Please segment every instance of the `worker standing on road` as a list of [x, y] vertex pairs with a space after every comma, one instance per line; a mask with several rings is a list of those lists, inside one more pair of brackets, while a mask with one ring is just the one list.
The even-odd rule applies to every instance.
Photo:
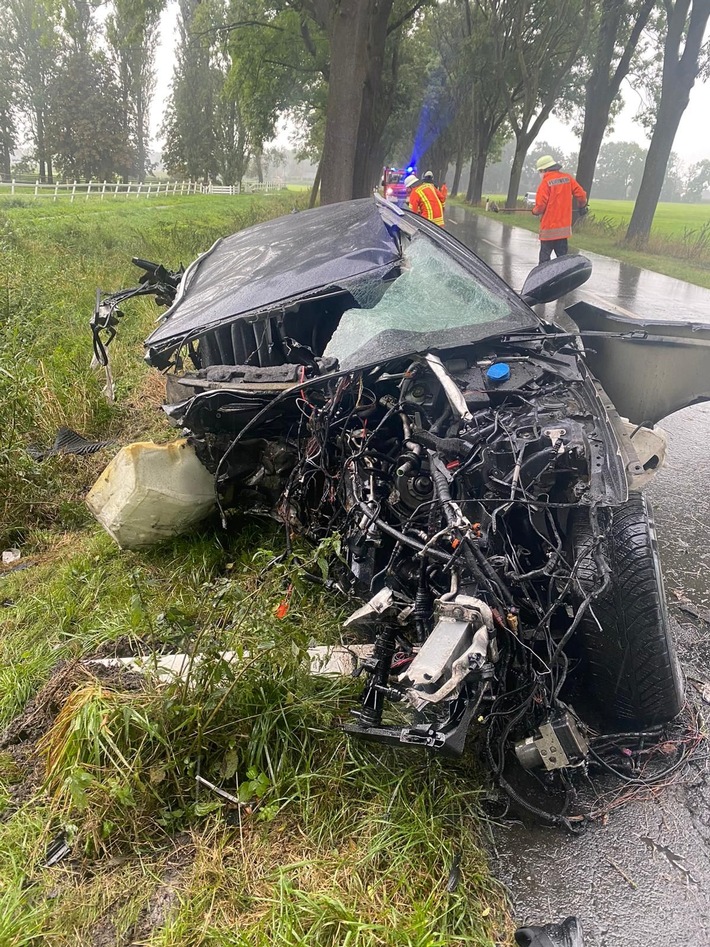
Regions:
[[435, 188], [442, 204], [445, 204], [448, 194], [448, 189], [446, 183], [444, 183], [438, 188], [434, 182], [434, 176], [432, 171], [428, 170], [423, 176], [423, 181], [426, 183], [431, 183]]
[[573, 197], [577, 200], [581, 213], [587, 206], [587, 193], [570, 174], [562, 171], [559, 163], [550, 155], [544, 155], [537, 160], [536, 167], [543, 177], [537, 190], [535, 204], [532, 210], [533, 215], [541, 217], [539, 234], [540, 244], [539, 263], [550, 260], [553, 250], [558, 257], [568, 254], [568, 239], [572, 233]]
[[410, 209], [414, 212], [440, 226], [444, 227], [443, 204], [433, 183], [421, 182], [415, 174], [411, 174], [406, 177], [405, 182]]

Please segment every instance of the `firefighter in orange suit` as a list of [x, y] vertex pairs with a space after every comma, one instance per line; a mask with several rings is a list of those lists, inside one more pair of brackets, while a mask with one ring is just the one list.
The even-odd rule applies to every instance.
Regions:
[[438, 188], [434, 182], [434, 176], [432, 171], [428, 170], [423, 176], [423, 182], [434, 184], [442, 204], [443, 205], [445, 204], [448, 194], [448, 188], [445, 182]]
[[410, 209], [414, 212], [440, 226], [444, 226], [443, 204], [433, 183], [421, 182], [415, 174], [411, 174], [406, 177], [405, 181]]
[[552, 155], [543, 155], [536, 163], [537, 170], [542, 174], [541, 182], [537, 190], [535, 204], [532, 210], [533, 215], [541, 217], [539, 234], [540, 244], [539, 263], [550, 260], [553, 250], [558, 258], [568, 253], [568, 239], [572, 233], [573, 199], [576, 199], [581, 213], [586, 213], [587, 194], [575, 179], [569, 174], [563, 171]]

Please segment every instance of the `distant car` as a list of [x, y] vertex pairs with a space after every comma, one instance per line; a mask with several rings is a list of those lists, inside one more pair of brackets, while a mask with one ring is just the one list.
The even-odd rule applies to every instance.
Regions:
[[[220, 504], [268, 512], [288, 530], [319, 540], [337, 532], [342, 543], [340, 586], [365, 602], [346, 623], [375, 633], [375, 652], [360, 668], [366, 686], [348, 731], [369, 740], [460, 754], [469, 727], [485, 727], [490, 760], [500, 775], [509, 748], [527, 770], [576, 767], [595, 738], [582, 722], [590, 697], [608, 724], [624, 731], [649, 729], [677, 716], [683, 704], [683, 684], [670, 632], [653, 522], [642, 489], [663, 462], [664, 446], [654, 422], [689, 403], [710, 399], [710, 329], [626, 318], [581, 300], [567, 310], [581, 334], [543, 320], [530, 307], [563, 297], [590, 277], [591, 263], [582, 256], [568, 256], [536, 266], [518, 295], [470, 250], [441, 228], [380, 198], [329, 205], [270, 221], [222, 239], [180, 274], [139, 260], [147, 275], [138, 290], [172, 303], [145, 344], [148, 363], [167, 374], [166, 412], [213, 474]], [[111, 334], [128, 291], [103, 298], [94, 319], [96, 349], [106, 365], [101, 333]]]
[[536, 199], [536, 192], [529, 191], [525, 193], [524, 200], [525, 206], [530, 208], [534, 207]]

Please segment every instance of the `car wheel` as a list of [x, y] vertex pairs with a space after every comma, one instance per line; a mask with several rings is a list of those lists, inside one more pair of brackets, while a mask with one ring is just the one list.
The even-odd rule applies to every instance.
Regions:
[[[605, 715], [621, 725], [651, 726], [673, 719], [682, 709], [684, 698], [683, 679], [671, 633], [652, 511], [644, 494], [632, 494], [625, 504], [612, 510], [602, 547], [610, 568], [609, 584], [590, 606], [599, 622], [590, 613], [581, 620], [579, 633], [592, 693]], [[574, 557], [581, 556], [578, 577], [583, 590], [588, 591], [598, 585], [598, 568], [592, 553], [592, 536], [587, 515], [580, 510], [572, 518], [570, 532]]]

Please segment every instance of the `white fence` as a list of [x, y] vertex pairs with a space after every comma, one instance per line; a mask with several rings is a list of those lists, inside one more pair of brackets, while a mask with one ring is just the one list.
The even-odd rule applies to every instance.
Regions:
[[275, 182], [247, 182], [240, 185], [226, 186], [210, 184], [202, 187], [202, 193], [229, 195], [244, 193], [262, 193], [274, 191], [280, 189], [282, 185]]
[[241, 185], [225, 186], [186, 181], [115, 184], [110, 182], [80, 182], [48, 184], [37, 181], [33, 183], [21, 182], [14, 180], [4, 184], [0, 183], [0, 199], [4, 194], [26, 196], [36, 199], [43, 198], [51, 198], [55, 201], [67, 197], [73, 202], [78, 199], [88, 200], [92, 198], [104, 199], [131, 198], [148, 198], [195, 194], [236, 195], [242, 193], [266, 193], [280, 189], [281, 184], [273, 182], [263, 182], [245, 183]]

